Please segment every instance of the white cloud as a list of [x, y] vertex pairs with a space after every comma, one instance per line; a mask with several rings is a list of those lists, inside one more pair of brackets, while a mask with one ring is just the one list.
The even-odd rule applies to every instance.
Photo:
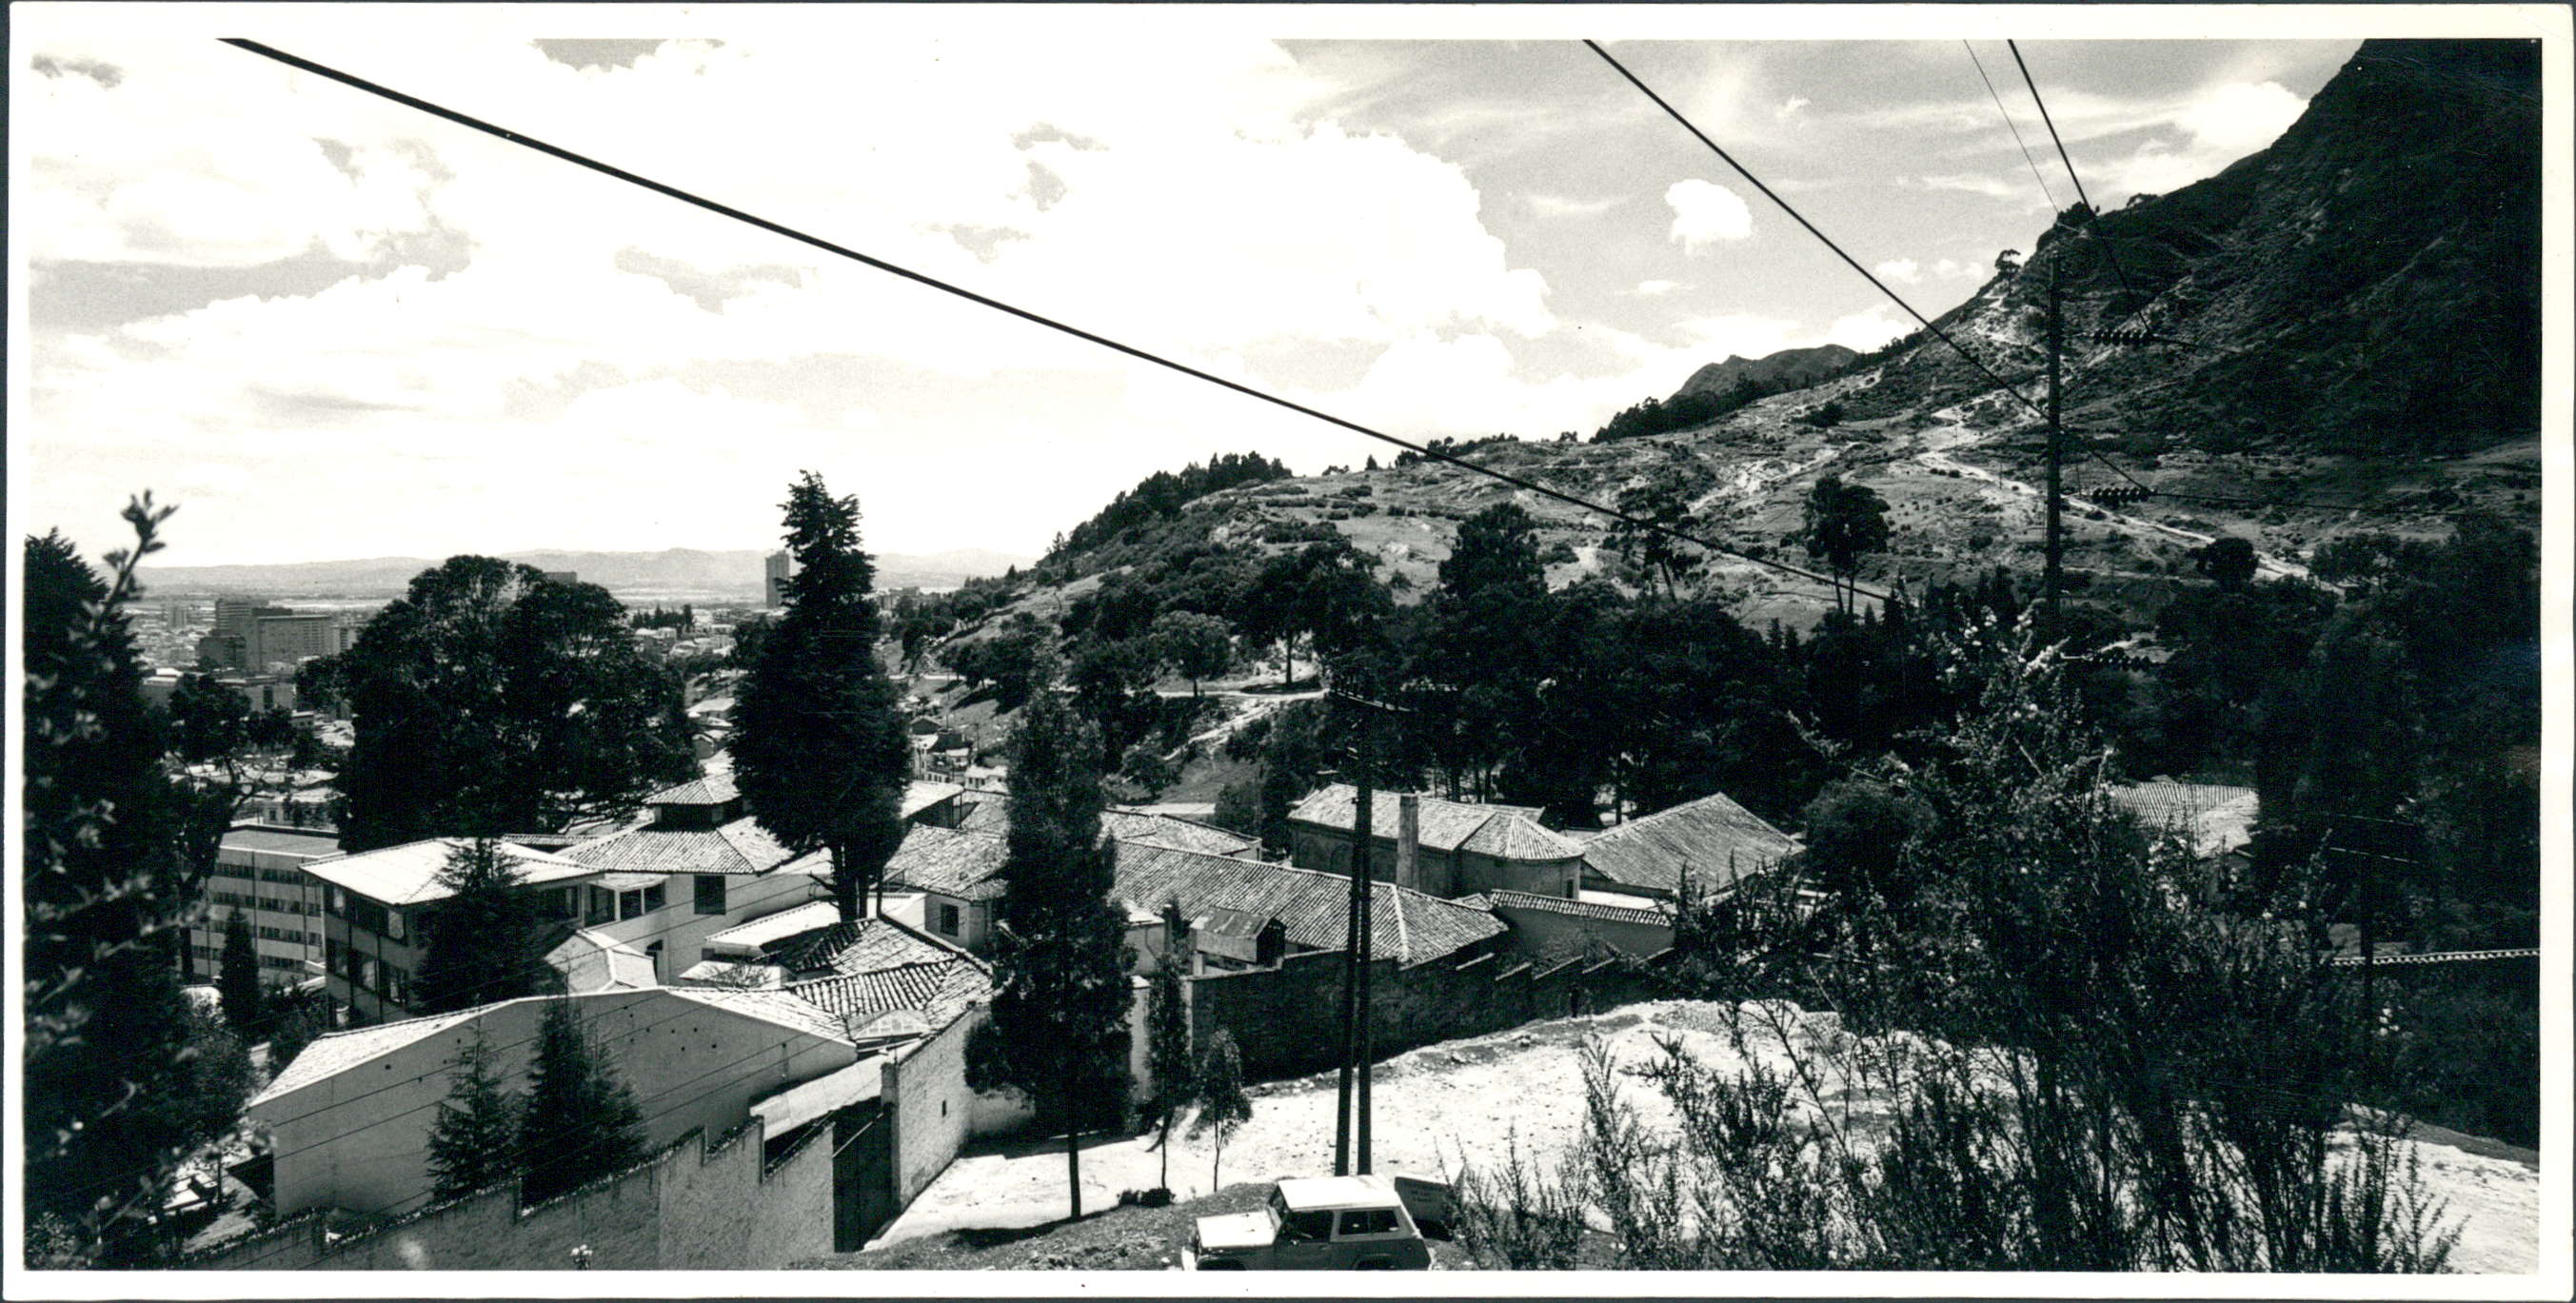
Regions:
[[1773, 111], [1775, 120], [1785, 122], [1792, 120], [1811, 104], [1810, 100], [1803, 96], [1791, 96]]
[[2160, 136], [2142, 142], [2132, 153], [2108, 166], [2103, 203], [2114, 204], [2129, 195], [2167, 192], [2215, 173], [2235, 160], [2270, 145], [2305, 111], [2306, 101], [2277, 82], [2231, 83], [2208, 89], [2173, 115], [2170, 124], [2186, 138], [2179, 143]]
[[1524, 202], [1538, 216], [1549, 218], [1572, 217], [1592, 217], [1602, 215], [1623, 201], [1622, 197], [1615, 196], [1584, 200], [1535, 191], [1523, 195]]
[[1634, 296], [1645, 297], [1658, 297], [1668, 294], [1679, 287], [1679, 282], [1663, 279], [1648, 279], [1639, 282], [1631, 292]]
[[1878, 348], [1914, 329], [1916, 323], [1898, 316], [1885, 306], [1874, 306], [1863, 311], [1839, 317], [1821, 333], [1823, 339], [1864, 353]]
[[1752, 232], [1751, 213], [1742, 198], [1729, 189], [1704, 180], [1688, 179], [1669, 186], [1665, 197], [1674, 214], [1670, 237], [1683, 245], [1686, 252], [1696, 253], [1702, 245], [1723, 241], [1730, 242], [1748, 239]]
[[1881, 278], [1907, 284], [1919, 283], [1922, 278], [1922, 266], [1916, 259], [1900, 258], [1883, 261], [1876, 264], [1874, 270]]

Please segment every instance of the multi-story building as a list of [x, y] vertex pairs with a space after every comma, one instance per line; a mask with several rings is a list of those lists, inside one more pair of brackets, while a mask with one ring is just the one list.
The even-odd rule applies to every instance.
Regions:
[[785, 605], [784, 583], [794, 574], [794, 559], [784, 550], [767, 555], [765, 562], [765, 601], [767, 606], [774, 608]]
[[[417, 995], [415, 981], [439, 904], [454, 895], [440, 880], [449, 857], [466, 839], [440, 837], [310, 864], [307, 872], [321, 882], [325, 992], [360, 1021], [375, 1022], [410, 1016]], [[576, 925], [601, 892], [609, 893], [609, 913], [620, 908], [615, 892], [628, 889], [634, 898], [625, 906], [637, 916], [661, 908], [659, 877], [653, 880], [655, 900], [647, 907], [640, 882], [624, 883], [625, 875], [601, 874], [584, 865], [513, 843], [501, 842], [497, 850], [514, 868], [524, 891], [534, 894], [539, 914], [551, 923]]]
[[190, 922], [188, 970], [193, 977], [212, 982], [218, 975], [225, 928], [233, 911], [247, 914], [264, 983], [288, 986], [321, 975], [324, 950], [322, 884], [304, 871], [307, 865], [341, 856], [336, 833], [321, 830], [248, 823], [236, 825], [224, 835], [197, 916]]
[[198, 652], [201, 663], [225, 668], [242, 669], [259, 669], [265, 663], [254, 658], [258, 653], [258, 624], [264, 619], [294, 616], [294, 612], [285, 607], [269, 605], [264, 598], [244, 597], [219, 597], [215, 600], [212, 631], [198, 642]]
[[326, 613], [261, 615], [251, 624], [246, 669], [263, 670], [274, 665], [295, 665], [306, 659], [334, 654], [341, 646], [339, 617]]

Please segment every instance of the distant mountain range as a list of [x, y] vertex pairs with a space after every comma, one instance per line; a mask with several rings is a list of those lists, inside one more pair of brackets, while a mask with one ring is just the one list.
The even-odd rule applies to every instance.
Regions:
[[[751, 550], [713, 551], [674, 548], [655, 552], [527, 551], [502, 555], [547, 571], [574, 571], [581, 579], [619, 592], [762, 596], [765, 553]], [[281, 597], [303, 595], [394, 596], [417, 574], [438, 564], [437, 558], [381, 557], [287, 564], [145, 567], [141, 575], [151, 594], [168, 595], [229, 590]], [[961, 549], [928, 554], [879, 553], [875, 557], [879, 588], [945, 588], [1033, 563], [1034, 558], [980, 549]]]

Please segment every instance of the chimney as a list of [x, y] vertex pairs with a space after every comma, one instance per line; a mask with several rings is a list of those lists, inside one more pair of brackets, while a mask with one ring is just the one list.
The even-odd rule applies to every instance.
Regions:
[[1406, 792], [1399, 796], [1399, 828], [1394, 881], [1398, 886], [1421, 890], [1417, 868], [1419, 799], [1417, 794]]

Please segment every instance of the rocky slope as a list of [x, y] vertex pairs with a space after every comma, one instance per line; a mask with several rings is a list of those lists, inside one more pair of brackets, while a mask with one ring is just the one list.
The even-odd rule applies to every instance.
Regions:
[[1755, 360], [1732, 355], [1724, 361], [1700, 367], [1673, 396], [1674, 401], [1693, 394], [1725, 394], [1746, 380], [1764, 387], [1803, 386], [1821, 380], [1853, 362], [1860, 355], [1843, 345], [1827, 344], [1808, 348], [1783, 350]]

